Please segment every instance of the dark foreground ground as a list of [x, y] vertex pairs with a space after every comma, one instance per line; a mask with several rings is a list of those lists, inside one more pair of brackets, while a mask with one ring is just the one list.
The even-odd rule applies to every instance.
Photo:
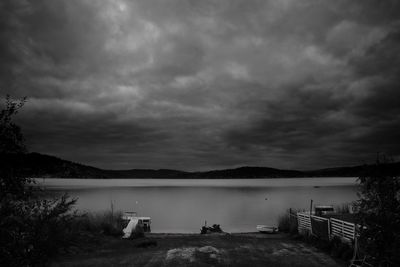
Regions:
[[315, 266], [334, 267], [344, 265], [335, 261], [328, 255], [304, 243], [291, 239], [285, 235], [280, 234], [270, 235], [254, 233], [246, 234], [226, 234], [208, 235], [186, 234], [148, 234], [145, 239], [125, 240], [109, 237], [100, 238], [94, 243], [88, 244], [83, 248], [77, 248], [73, 251], [60, 256], [53, 261], [50, 266], [169, 266], [270, 266], [311, 267]]

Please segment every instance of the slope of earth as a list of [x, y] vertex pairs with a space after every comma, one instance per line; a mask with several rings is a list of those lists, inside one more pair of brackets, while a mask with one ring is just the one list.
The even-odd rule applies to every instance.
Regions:
[[284, 235], [279, 234], [273, 235], [267, 235], [255, 233], [243, 234], [202, 235], [192, 234], [149, 234], [145, 239], [131, 240], [124, 240], [113, 238], [105, 238], [92, 247], [88, 246], [83, 250], [79, 249], [73, 254], [69, 253], [56, 258], [51, 265], [55, 267], [70, 266], [185, 266], [262, 266], [312, 267], [316, 266], [333, 267], [344, 266], [343, 263], [338, 263], [328, 255], [302, 242], [293, 240]]

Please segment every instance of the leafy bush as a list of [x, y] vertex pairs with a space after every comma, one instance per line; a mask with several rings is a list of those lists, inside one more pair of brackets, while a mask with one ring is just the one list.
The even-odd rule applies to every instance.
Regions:
[[382, 163], [378, 160], [376, 166], [372, 171], [359, 178], [360, 184], [360, 191], [359, 193], [360, 199], [357, 204], [359, 211], [357, 215], [358, 223], [360, 226], [360, 237], [359, 241], [361, 249], [374, 260], [376, 266], [400, 266], [400, 179], [385, 158]]
[[301, 236], [301, 240], [329, 254], [333, 257], [348, 262], [352, 257], [353, 253], [353, 249], [351, 245], [343, 242], [342, 241], [339, 237], [334, 237], [330, 240], [323, 240], [311, 234], [307, 235], [303, 235]]
[[105, 212], [91, 213], [84, 214], [75, 220], [76, 227], [81, 231], [86, 231], [94, 233], [101, 233], [106, 235], [117, 236], [122, 236], [123, 234], [122, 230], [125, 228], [126, 224], [122, 218], [122, 212], [118, 211], [116, 212], [109, 211]]
[[353, 254], [353, 249], [349, 244], [343, 243], [340, 239], [340, 238], [335, 236], [329, 243], [330, 243], [330, 252], [333, 257], [343, 259], [341, 260], [349, 261], [351, 258]]
[[334, 207], [335, 213], [342, 214], [349, 214], [350, 212], [349, 204], [350, 206], [351, 204], [349, 203], [344, 203], [340, 205], [337, 205]]
[[5, 108], [0, 113], [0, 154], [1, 158], [0, 169], [0, 266], [44, 266], [48, 261], [49, 257], [53, 255], [61, 248], [69, 245], [75, 234], [71, 223], [75, 216], [71, 210], [76, 201], [65, 195], [60, 198], [49, 200], [39, 198], [37, 191], [32, 186], [33, 180], [27, 177], [22, 176], [17, 162], [10, 160], [11, 155], [22, 154], [26, 152], [23, 136], [19, 127], [13, 123], [13, 117], [24, 104], [26, 100], [14, 101], [7, 95]]
[[49, 257], [53, 256], [60, 249], [70, 245], [75, 235], [75, 228], [73, 228], [71, 223], [75, 216], [70, 210], [75, 201], [68, 198], [69, 197], [65, 195], [58, 199], [47, 200], [30, 198], [31, 199], [19, 200], [2, 199], [0, 206], [0, 249], [0, 266], [20, 266], [43, 265], [47, 262]]
[[287, 212], [279, 217], [278, 220], [278, 225], [279, 231], [280, 231], [292, 234], [297, 234], [298, 232], [298, 223], [296, 217], [292, 216]]

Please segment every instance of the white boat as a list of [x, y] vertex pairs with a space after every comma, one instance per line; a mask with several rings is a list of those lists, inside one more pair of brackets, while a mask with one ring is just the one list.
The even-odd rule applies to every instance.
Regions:
[[151, 228], [150, 226], [151, 222], [151, 218], [149, 217], [139, 217], [136, 212], [124, 212], [122, 219], [125, 221], [127, 221], [127, 225], [123, 230], [124, 235], [123, 238], [129, 238], [136, 227], [136, 225], [138, 225], [142, 226], [144, 232], [151, 232]]
[[259, 232], [266, 233], [274, 233], [278, 231], [277, 227], [265, 225], [257, 225], [256, 228]]

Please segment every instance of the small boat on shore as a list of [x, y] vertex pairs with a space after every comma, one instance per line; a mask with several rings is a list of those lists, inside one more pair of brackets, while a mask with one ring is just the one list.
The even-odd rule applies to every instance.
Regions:
[[264, 233], [274, 233], [278, 231], [277, 227], [265, 225], [257, 225], [256, 228], [259, 232]]

